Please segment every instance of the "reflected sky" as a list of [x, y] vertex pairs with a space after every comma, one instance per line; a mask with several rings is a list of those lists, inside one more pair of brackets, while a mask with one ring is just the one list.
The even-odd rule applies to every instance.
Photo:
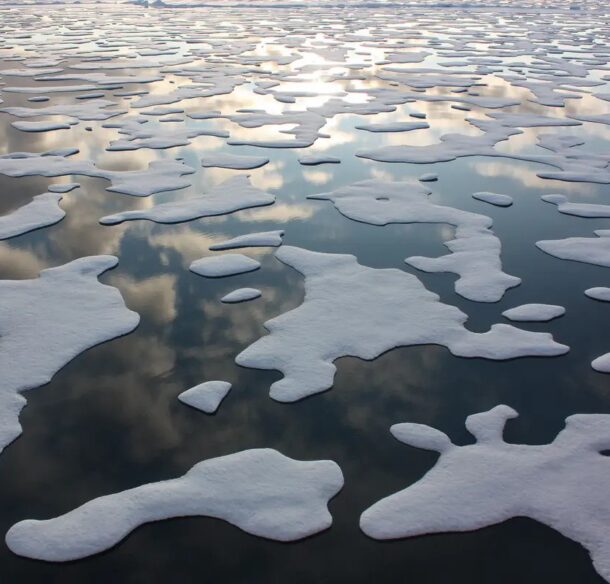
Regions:
[[[0, 243], [0, 278], [33, 278], [45, 267], [56, 266], [85, 255], [116, 254], [120, 265], [100, 279], [119, 288], [129, 308], [141, 314], [141, 325], [131, 334], [91, 349], [64, 367], [47, 386], [27, 392], [28, 403], [20, 418], [25, 433], [0, 456], [0, 532], [23, 518], [45, 518], [60, 514], [96, 496], [181, 474], [200, 460], [249, 448], [272, 447], [293, 458], [336, 460], [344, 472], [347, 485], [331, 505], [335, 525], [327, 532], [298, 543], [282, 544], [258, 539], [222, 522], [205, 518], [179, 519], [142, 527], [112, 550], [89, 559], [58, 566], [19, 558], [0, 545], [0, 573], [6, 582], [189, 582], [201, 578], [215, 582], [330, 582], [505, 583], [600, 583], [583, 548], [532, 520], [518, 519], [474, 533], [438, 535], [394, 542], [374, 542], [358, 530], [358, 516], [368, 505], [418, 479], [434, 463], [435, 455], [399, 444], [387, 431], [392, 423], [411, 421], [429, 424], [449, 433], [457, 444], [472, 441], [464, 427], [465, 416], [506, 402], [522, 415], [507, 425], [506, 440], [536, 444], [552, 440], [568, 414], [610, 411], [609, 378], [590, 369], [591, 359], [610, 350], [610, 306], [585, 298], [584, 288], [609, 285], [610, 273], [602, 268], [554, 259], [534, 247], [537, 240], [591, 235], [594, 229], [608, 228], [607, 220], [566, 217], [539, 197], [557, 191], [578, 202], [608, 201], [610, 186], [539, 179], [540, 164], [472, 156], [439, 165], [387, 164], [356, 158], [355, 151], [396, 144], [425, 145], [452, 131], [475, 136], [481, 132], [464, 119], [489, 111], [472, 105], [470, 112], [452, 109], [449, 103], [417, 101], [373, 117], [342, 115], [329, 118], [323, 132], [330, 134], [305, 150], [226, 146], [222, 139], [201, 135], [187, 147], [107, 153], [105, 146], [120, 135], [101, 121], [84, 121], [65, 131], [29, 135], [10, 126], [9, 116], [0, 117], [0, 153], [78, 146], [78, 158], [94, 160], [101, 169], [139, 170], [154, 160], [180, 158], [197, 170], [188, 188], [140, 198], [105, 191], [108, 181], [84, 177], [0, 177], [0, 213], [10, 212], [54, 183], [77, 181], [82, 187], [64, 195], [65, 220], [53, 226]], [[303, 302], [303, 278], [275, 259], [269, 248], [247, 249], [263, 265], [259, 271], [213, 281], [187, 271], [191, 261], [212, 254], [207, 247], [240, 234], [284, 228], [285, 243], [319, 251], [354, 254], [364, 266], [398, 268], [417, 275], [428, 288], [469, 315], [468, 327], [479, 332], [502, 320], [501, 311], [528, 301], [565, 305], [567, 316], [550, 323], [522, 325], [531, 330], [549, 331], [572, 350], [562, 358], [497, 362], [454, 358], [442, 346], [393, 349], [372, 362], [340, 358], [334, 389], [294, 404], [275, 403], [267, 391], [280, 374], [237, 367], [234, 356], [265, 333], [263, 322]], [[454, 230], [444, 225], [392, 225], [381, 227], [354, 222], [339, 214], [329, 202], [308, 200], [306, 196], [368, 178], [415, 180], [424, 172], [437, 172], [440, 181], [430, 184], [432, 201], [491, 216], [503, 247], [503, 270], [524, 280], [496, 304], [477, 304], [454, 294], [455, 275], [421, 273], [404, 263], [405, 257], [443, 255]], [[158, 225], [144, 220], [107, 227], [97, 223], [101, 216], [197, 196], [237, 173], [231, 170], [199, 167], [203, 152], [218, 151], [270, 157], [270, 164], [247, 172], [253, 185], [277, 195], [277, 204], [177, 225]], [[191, 48], [194, 55], [211, 51], [215, 38], [254, 44], [247, 56], [284, 57], [298, 51], [305, 54], [291, 66], [313, 68], [301, 82], [284, 81], [274, 91], [312, 91], [318, 96], [298, 98], [296, 109], [322, 105], [349, 83], [328, 78], [346, 68], [331, 68], [336, 57], [349, 63], [383, 61], [384, 51], [363, 41], [345, 57], [323, 33], [306, 38], [308, 50], [273, 35], [263, 42], [243, 25], [216, 17], [215, 32]], [[117, 44], [112, 59], [133, 54], [131, 43], [138, 42], [140, 56], [166, 42], [167, 58], [182, 55], [190, 48], [176, 38], [192, 22], [181, 12], [161, 26], [156, 15], [125, 7], [121, 16], [104, 7], [98, 17], [109, 31], [101, 44], [80, 36], [63, 67], [80, 61], [79, 55]], [[185, 114], [219, 109], [228, 114], [247, 107], [279, 114], [286, 106], [269, 95], [254, 94], [250, 81], [228, 94], [177, 103], [187, 126], [229, 130], [232, 138], [286, 139], [285, 125], [248, 129], [228, 120], [191, 120]], [[234, 387], [216, 414], [208, 416], [178, 402], [177, 394], [210, 378], [228, 380]], [[505, 110], [545, 114], [547, 108], [525, 100], [530, 92], [486, 75], [485, 95], [522, 99], [522, 106]], [[412, 112], [425, 113], [431, 129], [378, 135], [354, 128], [357, 124], [412, 120]], [[46, 37], [44, 30], [0, 50], [0, 70], [22, 66], [7, 57], [26, 56]], [[589, 123], [562, 130], [586, 138], [589, 149], [602, 150], [610, 143], [609, 127]], [[370, 27], [332, 22], [332, 14], [324, 26], [338, 26], [336, 34], [382, 35], [387, 17], [373, 14]], [[163, 81], [122, 88], [163, 94], [188, 81], [170, 64]], [[528, 129], [497, 147], [509, 154], [528, 154], [542, 129]], [[608, 112], [601, 102], [586, 94], [552, 115]], [[261, 299], [237, 305], [220, 304], [219, 298], [243, 285], [261, 289]], [[470, 198], [477, 190], [511, 194], [516, 204], [503, 210]], [[338, 156], [342, 164], [304, 167], [297, 160], [304, 153]], [[95, 23], [95, 17], [69, 8], [76, 33]], [[28, 94], [2, 93], [3, 106], [29, 105]], [[278, 28], [272, 10], [258, 15], [258, 31]], [[390, 86], [373, 76], [375, 66], [354, 87]], [[444, 40], [448, 31], [432, 18], [425, 32]], [[307, 19], [288, 19], [286, 30], [302, 36]], [[125, 106], [138, 98], [116, 96], [117, 90], [106, 90], [105, 97]], [[6, 85], [33, 86], [33, 79], [9, 77]], [[73, 103], [73, 94], [54, 94], [52, 104]], [[48, 46], [48, 58], [67, 53], [66, 47]], [[218, 55], [219, 62], [240, 64], [233, 55]], [[476, 32], [477, 20], [468, 16], [463, 25]], [[271, 60], [262, 65], [271, 72], [282, 68]], [[55, 31], [56, 14], [42, 16]], [[205, 35], [205, 26], [195, 22], [193, 34]], [[395, 41], [390, 30], [384, 40], [390, 45]], [[156, 69], [137, 69], [138, 74], [154, 73]], [[173, 126], [153, 118], [149, 124]]]

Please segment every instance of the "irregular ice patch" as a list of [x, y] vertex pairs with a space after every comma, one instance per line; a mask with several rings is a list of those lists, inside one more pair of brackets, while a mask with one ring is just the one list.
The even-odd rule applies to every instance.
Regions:
[[192, 407], [200, 410], [206, 413], [211, 414], [215, 413], [223, 400], [230, 391], [232, 384], [224, 381], [208, 381], [193, 387], [181, 393], [177, 398], [182, 402]]
[[610, 217], [610, 205], [598, 204], [574, 203], [569, 201], [564, 195], [556, 194], [550, 194], [548, 195], [544, 195], [540, 198], [546, 202], [557, 205], [558, 211], [562, 213], [581, 217], [592, 218], [596, 217], [601, 218], [605, 218]]
[[236, 237], [210, 246], [209, 249], [214, 251], [247, 247], [279, 247], [282, 243], [284, 234], [284, 230], [274, 230], [276, 231], [261, 232], [248, 234]]
[[257, 289], [253, 288], [241, 288], [231, 292], [227, 294], [221, 298], [221, 302], [231, 304], [244, 302], [248, 301], [253, 300], [261, 296], [261, 291]]
[[305, 300], [300, 306], [265, 323], [270, 333], [252, 344], [237, 356], [236, 362], [245, 367], [279, 370], [285, 377], [271, 386], [270, 396], [277, 401], [292, 402], [331, 388], [336, 369], [332, 362], [342, 356], [354, 356], [370, 360], [393, 348], [412, 345], [439, 344], [445, 346], [456, 356], [477, 357], [500, 360], [524, 356], [552, 356], [567, 353], [568, 347], [554, 342], [550, 334], [524, 331], [508, 325], [494, 324], [487, 333], [472, 333], [463, 326], [468, 317], [457, 308], [440, 302], [437, 295], [427, 290], [415, 276], [396, 269], [374, 269], [360, 265], [354, 256], [318, 253], [290, 246], [281, 246], [275, 257], [305, 275]]
[[191, 263], [189, 269], [195, 273], [202, 276], [212, 278], [231, 276], [256, 270], [261, 267], [259, 262], [242, 254], [225, 254], [220, 256], [213, 256], [202, 258]]
[[455, 446], [443, 432], [423, 424], [405, 423], [392, 426], [391, 433], [401, 442], [419, 448], [438, 451], [441, 455], [434, 467], [421, 479], [407, 488], [377, 502], [361, 515], [360, 526], [365, 533], [374, 539], [395, 539], [435, 533], [471, 531], [503, 522], [513, 517], [526, 516], [547, 525], [567, 537], [582, 544], [590, 554], [595, 568], [602, 577], [610, 582], [610, 545], [607, 526], [610, 514], [608, 507], [607, 485], [610, 478], [607, 458], [599, 454], [609, 447], [610, 416], [603, 414], [578, 414], [567, 417], [565, 427], [550, 444], [536, 445], [505, 443], [502, 436], [506, 420], [517, 416], [517, 412], [504, 404], [466, 418], [466, 426], [477, 442], [464, 446]]
[[176, 223], [188, 221], [198, 218], [232, 213], [239, 210], [261, 206], [269, 205], [275, 202], [275, 196], [251, 186], [248, 175], [242, 175], [230, 178], [214, 187], [205, 195], [179, 201], [160, 204], [147, 209], [141, 209], [123, 212], [101, 218], [100, 223], [110, 225], [132, 220], [143, 219], [161, 223]]
[[0, 280], [0, 328], [3, 334], [0, 349], [0, 450], [22, 433], [17, 417], [27, 401], [19, 393], [48, 383], [56, 372], [76, 356], [91, 347], [132, 331], [139, 323], [139, 315], [127, 309], [118, 289], [99, 283], [96, 277], [118, 264], [115, 256], [92, 256], [81, 258], [61, 266], [43, 270], [38, 278], [27, 280]]
[[201, 161], [202, 167], [214, 167], [241, 170], [255, 169], [263, 166], [270, 162], [268, 158], [260, 156], [254, 156], [238, 155], [222, 152], [215, 153], [213, 152], [204, 155]]
[[5, 239], [13, 237], [44, 227], [52, 225], [60, 221], [66, 215], [59, 205], [59, 202], [62, 198], [61, 194], [56, 194], [48, 192], [37, 196], [29, 203], [6, 215], [0, 217], [0, 239]]
[[394, 182], [372, 179], [354, 183], [331, 192], [311, 195], [307, 198], [331, 200], [340, 213], [351, 219], [377, 225], [386, 225], [392, 223], [446, 223], [456, 227], [455, 239], [444, 243], [453, 253], [437, 258], [413, 256], [404, 261], [419, 269], [430, 272], [452, 272], [460, 275], [455, 285], [456, 292], [471, 300], [486, 302], [497, 302], [509, 288], [519, 285], [521, 279], [503, 273], [500, 259], [501, 243], [491, 230], [492, 221], [489, 217], [431, 203], [428, 198], [430, 191], [421, 184], [408, 182]]
[[565, 308], [561, 306], [536, 303], [531, 303], [515, 307], [502, 312], [503, 316], [512, 321], [531, 322], [546, 322], [561, 316], [565, 314]]
[[139, 526], [149, 522], [184, 516], [205, 516], [222, 519], [253, 535], [280, 541], [295, 541], [329, 528], [333, 521], [327, 507], [329, 501], [343, 486], [343, 474], [334, 461], [300, 461], [289, 458], [272, 449], [254, 449], [201, 461], [180, 478], [147, 484], [124, 491], [94, 499], [66, 514], [46, 521], [26, 520], [15, 524], [6, 535], [6, 543], [15, 554], [31, 558], [60, 562], [83, 558], [111, 548]]
[[513, 199], [508, 195], [489, 192], [477, 192], [472, 195], [473, 198], [496, 206], [505, 207], [511, 206], [513, 203]]

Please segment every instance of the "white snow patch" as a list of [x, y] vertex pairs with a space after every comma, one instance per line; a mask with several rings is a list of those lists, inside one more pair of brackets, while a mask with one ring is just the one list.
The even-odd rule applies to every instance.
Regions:
[[256, 270], [260, 268], [259, 262], [242, 254], [226, 254], [219, 256], [212, 256], [203, 258], [192, 262], [189, 268], [192, 272], [205, 277], [213, 278], [231, 276], [240, 274]]
[[561, 306], [536, 303], [526, 304], [509, 309], [501, 314], [508, 319], [513, 321], [530, 322], [546, 322], [561, 316], [565, 314], [565, 308]]
[[139, 526], [149, 522], [184, 516], [205, 516], [222, 519], [253, 535], [280, 541], [295, 541], [329, 528], [333, 521], [327, 507], [329, 501], [342, 488], [344, 481], [340, 468], [332, 461], [297, 461], [271, 449], [253, 449], [202, 461], [180, 478], [147, 484], [92, 500], [62, 516], [44, 521], [26, 520], [13, 525], [6, 535], [7, 546], [16, 554], [31, 558], [57, 562], [69, 561], [86, 557], [111, 548]]
[[211, 414], [215, 413], [223, 400], [229, 392], [232, 386], [231, 383], [223, 381], [208, 381], [193, 387], [181, 393], [177, 398], [182, 402], [192, 407], [200, 410], [206, 413]]
[[563, 354], [569, 350], [566, 346], [554, 342], [551, 334], [525, 331], [503, 324], [494, 324], [487, 333], [472, 333], [463, 326], [468, 317], [457, 308], [440, 302], [437, 295], [427, 290], [415, 276], [396, 269], [374, 269], [360, 265], [354, 256], [319, 253], [283, 245], [276, 253], [276, 258], [305, 275], [305, 300], [300, 306], [265, 323], [270, 333], [252, 344], [237, 356], [236, 361], [241, 366], [282, 371], [284, 378], [271, 386], [270, 396], [277, 401], [292, 402], [331, 388], [336, 369], [332, 362], [343, 356], [354, 356], [370, 360], [395, 347], [414, 345], [437, 344], [447, 347], [455, 356], [478, 357], [500, 360], [524, 356], [551, 356]]
[[567, 537], [582, 544], [590, 554], [595, 568], [602, 577], [610, 582], [610, 544], [607, 526], [610, 514], [607, 492], [609, 469], [607, 458], [599, 454], [610, 446], [610, 416], [605, 414], [576, 414], [568, 417], [564, 428], [550, 444], [534, 445], [506, 443], [502, 438], [505, 421], [517, 416], [517, 412], [504, 404], [489, 411], [468, 416], [465, 427], [476, 437], [476, 443], [463, 446], [454, 445], [443, 432], [425, 425], [405, 423], [392, 426], [391, 433], [400, 441], [416, 447], [440, 452], [440, 456], [434, 467], [421, 479], [407, 488], [377, 502], [361, 515], [360, 526], [365, 533], [374, 539], [395, 539], [435, 533], [472, 531], [502, 522], [514, 517], [525, 516], [545, 524]]

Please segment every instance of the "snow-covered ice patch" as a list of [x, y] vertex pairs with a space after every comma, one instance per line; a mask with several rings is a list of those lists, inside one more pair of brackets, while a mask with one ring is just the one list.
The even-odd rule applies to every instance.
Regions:
[[241, 288], [231, 292], [227, 294], [221, 298], [221, 302], [231, 304], [244, 302], [248, 301], [253, 300], [261, 296], [261, 291], [257, 289], [253, 288]]
[[57, 518], [46, 520], [25, 520], [13, 525], [6, 535], [6, 543], [14, 553], [26, 557], [56, 562], [70, 561], [90, 556], [113, 547], [137, 527], [149, 522], [185, 516], [205, 516], [222, 519], [253, 535], [280, 541], [293, 541], [307, 537], [331, 527], [332, 521], [327, 505], [343, 486], [344, 480], [340, 469], [334, 461], [300, 461], [289, 458], [273, 449], [253, 449], [203, 461], [195, 465], [183, 477], [144, 485], [95, 499]]
[[209, 250], [222, 250], [249, 247], [279, 247], [282, 243], [284, 234], [284, 230], [275, 230], [273, 231], [253, 233], [239, 236], [210, 246]]
[[111, 225], [133, 220], [141, 219], [153, 221], [159, 223], [176, 223], [188, 221], [199, 218], [232, 213], [244, 209], [269, 205], [275, 202], [275, 196], [252, 186], [247, 175], [239, 175], [228, 179], [222, 183], [213, 187], [208, 194], [184, 200], [159, 204], [149, 208], [128, 211], [103, 217], [99, 222], [105, 225]]
[[241, 274], [256, 270], [260, 268], [259, 262], [242, 254], [226, 254], [219, 256], [212, 256], [203, 258], [192, 262], [189, 268], [192, 272], [205, 277], [214, 278], [230, 276]]
[[610, 446], [610, 416], [605, 414], [576, 414], [568, 417], [564, 428], [550, 444], [534, 445], [506, 443], [502, 438], [506, 420], [517, 416], [517, 412], [504, 404], [466, 418], [466, 427], [476, 439], [476, 443], [463, 446], [454, 445], [445, 433], [423, 424], [405, 423], [392, 426], [391, 431], [397, 440], [417, 448], [438, 451], [440, 456], [434, 467], [420, 480], [406, 488], [377, 502], [361, 515], [360, 526], [365, 533], [374, 539], [395, 539], [435, 533], [472, 531], [517, 517], [526, 516], [547, 525], [567, 537], [582, 544], [590, 554], [595, 568], [602, 577], [610, 582], [610, 545], [608, 527], [610, 512], [607, 491], [610, 474], [607, 457], [599, 455]]
[[474, 333], [463, 327], [468, 317], [457, 308], [440, 302], [437, 295], [427, 290], [415, 276], [396, 269], [375, 269], [360, 265], [353, 255], [319, 253], [284, 245], [276, 253], [276, 258], [305, 275], [305, 300], [300, 306], [265, 323], [270, 333], [249, 346], [237, 356], [236, 363], [251, 368], [279, 370], [285, 377], [271, 385], [270, 396], [277, 401], [292, 402], [332, 387], [336, 368], [332, 363], [341, 356], [354, 356], [370, 360], [395, 347], [415, 345], [438, 344], [446, 347], [456, 356], [502, 360], [525, 356], [552, 356], [564, 354], [569, 350], [567, 346], [556, 343], [549, 333], [533, 333], [502, 324], [494, 324], [487, 333]]
[[29, 203], [6, 215], [0, 216], [0, 239], [5, 239], [13, 237], [44, 227], [52, 225], [60, 221], [66, 215], [59, 205], [62, 195], [48, 192], [37, 196]]
[[202, 383], [187, 390], [181, 393], [178, 397], [180, 401], [192, 407], [200, 410], [206, 413], [211, 414], [215, 413], [223, 400], [229, 392], [232, 386], [229, 382], [215, 380]]
[[58, 267], [43, 270], [38, 278], [27, 280], [0, 280], [0, 328], [3, 332], [0, 347], [0, 450], [22, 433], [18, 417], [26, 401], [20, 393], [48, 383], [56, 372], [72, 359], [89, 348], [132, 331], [139, 323], [139, 315], [127, 309], [120, 293], [116, 288], [100, 283], [96, 277], [118, 264], [115, 256], [92, 256], [78, 259]]
[[531, 322], [546, 322], [561, 316], [565, 315], [565, 308], [561, 306], [536, 303], [531, 303], [515, 307], [502, 312], [503, 316], [512, 321]]
[[472, 195], [473, 198], [480, 201], [486, 202], [493, 205], [503, 207], [507, 207], [513, 204], [513, 199], [508, 195], [496, 193], [488, 192], [477, 192]]

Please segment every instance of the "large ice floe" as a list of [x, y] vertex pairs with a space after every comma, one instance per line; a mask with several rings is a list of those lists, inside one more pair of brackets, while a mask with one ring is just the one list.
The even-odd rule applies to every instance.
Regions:
[[333, 522], [327, 507], [328, 502], [343, 487], [343, 475], [337, 464], [330, 460], [308, 461], [293, 460], [273, 449], [252, 449], [199, 462], [180, 478], [147, 484], [114, 494], [97, 498], [61, 516], [47, 520], [24, 520], [11, 527], [6, 536], [7, 545], [16, 554], [31, 558], [59, 562], [83, 558], [111, 548], [139, 526], [149, 522], [184, 516], [204, 516], [222, 519], [253, 535], [280, 541], [298, 540], [327, 529]]
[[270, 396], [277, 401], [290, 402], [327, 390], [332, 386], [336, 368], [332, 362], [341, 356], [354, 356], [370, 360], [391, 349], [402, 346], [436, 344], [445, 346], [456, 356], [501, 360], [527, 356], [554, 356], [566, 353], [569, 348], [554, 341], [551, 334], [529, 332], [503, 324], [494, 324], [487, 333], [473, 333], [464, 327], [467, 316], [457, 308], [440, 302], [437, 295], [427, 290], [415, 276], [396, 269], [376, 269], [360, 265], [353, 255], [319, 253], [283, 245], [275, 254], [278, 259], [305, 276], [305, 300], [300, 306], [265, 323], [269, 333], [241, 352], [235, 360], [240, 365], [254, 368], [279, 370], [285, 377], [271, 386]]
[[445, 243], [452, 253], [438, 258], [430, 258], [415, 256], [405, 259], [407, 263], [421, 270], [431, 272], [453, 272], [459, 275], [455, 285], [456, 292], [472, 301], [495, 302], [501, 299], [507, 289], [519, 285], [520, 279], [503, 272], [500, 257], [501, 243], [491, 229], [493, 220], [486, 216], [432, 203], [429, 198], [431, 191], [419, 183], [411, 182], [394, 182], [372, 179], [351, 184], [331, 192], [312, 195], [308, 198], [330, 200], [342, 214], [351, 219], [380, 226], [395, 223], [445, 223], [456, 227], [455, 238]]
[[118, 289], [98, 282], [97, 277], [117, 264], [117, 258], [112, 256], [92, 256], [78, 259], [62, 266], [43, 270], [38, 278], [27, 280], [0, 280], [0, 327], [3, 333], [0, 348], [0, 450], [22, 433], [18, 417], [27, 400], [20, 393], [48, 383], [56, 372], [80, 353], [93, 346], [130, 332], [138, 325], [139, 315], [127, 309]]
[[179, 223], [199, 218], [232, 213], [239, 210], [261, 206], [269, 205], [275, 202], [275, 196], [252, 186], [247, 175], [241, 175], [232, 177], [221, 183], [211, 188], [207, 194], [175, 202], [164, 203], [147, 208], [123, 212], [103, 217], [99, 222], [106, 225], [118, 224], [127, 221], [142, 219], [153, 221], [159, 223]]
[[576, 414], [568, 417], [564, 428], [550, 444], [534, 445], [506, 443], [502, 438], [506, 420], [517, 416], [517, 412], [506, 405], [499, 405], [489, 411], [468, 416], [465, 427], [477, 439], [473, 445], [455, 446], [445, 433], [423, 424], [405, 423], [393, 425], [391, 431], [395, 438], [408, 445], [441, 453], [437, 463], [416, 483], [377, 502], [363, 513], [359, 524], [366, 534], [375, 539], [392, 539], [455, 531], [470, 531], [503, 522], [513, 517], [525, 516], [545, 524], [584, 546], [591, 556], [595, 569], [605, 580], [610, 581], [610, 545], [608, 527], [610, 516], [607, 493], [610, 470], [608, 458], [599, 454], [610, 447], [610, 414]]

